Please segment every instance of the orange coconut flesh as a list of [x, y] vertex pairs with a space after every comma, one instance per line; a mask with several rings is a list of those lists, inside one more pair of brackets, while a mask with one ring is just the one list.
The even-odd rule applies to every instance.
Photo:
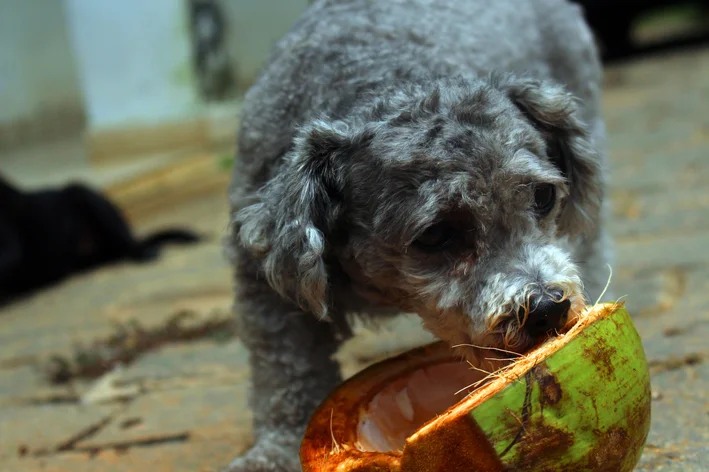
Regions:
[[466, 393], [472, 391], [471, 385], [480, 379], [466, 363], [453, 361], [425, 367], [395, 380], [374, 396], [362, 412], [358, 428], [358, 449], [365, 451], [379, 452], [403, 450], [407, 438], [428, 421], [463, 399]]
[[535, 365], [563, 347], [574, 335], [599, 318], [608, 311], [587, 309], [583, 314], [570, 320], [558, 335], [543, 340], [539, 346], [500, 371], [500, 375], [488, 376], [473, 369], [467, 363], [454, 360], [426, 366], [391, 381], [360, 409], [355, 446], [359, 451], [401, 453], [408, 438], [415, 434], [421, 434], [421, 428], [428, 423], [428, 426], [459, 411], [468, 411], [496, 394], [511, 382], [522, 376]]

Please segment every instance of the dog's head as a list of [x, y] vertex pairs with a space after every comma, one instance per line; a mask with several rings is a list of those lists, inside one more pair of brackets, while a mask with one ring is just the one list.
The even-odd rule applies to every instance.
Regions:
[[[263, 258], [263, 269], [270, 285], [308, 310], [324, 317], [330, 305], [329, 272], [344, 273], [357, 293], [369, 301], [419, 313], [430, 332], [454, 345], [466, 344], [520, 351], [528, 348], [543, 333], [562, 324], [570, 306], [583, 301], [581, 282], [569, 249], [569, 241], [595, 230], [602, 198], [600, 159], [590, 143], [573, 97], [558, 85], [501, 75], [481, 84], [453, 80], [427, 89], [416, 85], [376, 101], [365, 113], [347, 121], [317, 121], [302, 128], [283, 168], [258, 194], [257, 201], [237, 214], [240, 241], [255, 255]], [[472, 358], [484, 352], [472, 347], [465, 352]]]

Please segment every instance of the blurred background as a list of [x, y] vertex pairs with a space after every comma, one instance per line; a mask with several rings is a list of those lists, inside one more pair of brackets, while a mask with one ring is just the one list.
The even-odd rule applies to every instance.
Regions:
[[[81, 266], [38, 287], [5, 297], [0, 283], [0, 471], [63, 471], [216, 470], [251, 443], [249, 416], [246, 406], [246, 353], [234, 337], [231, 322], [231, 276], [220, 246], [228, 221], [227, 192], [238, 129], [240, 102], [271, 48], [311, 2], [301, 0], [0, 0], [0, 175], [7, 192], [0, 191], [0, 255], [11, 255], [10, 244], [49, 250], [63, 232], [51, 221], [32, 233], [46, 238], [31, 242], [8, 226], [26, 200], [39, 218], [77, 221], [78, 232], [68, 229], [81, 257], [102, 245], [83, 218], [93, 211], [67, 204], [62, 189], [76, 182], [95, 193], [71, 202], [110, 202], [116, 212], [111, 220], [137, 241], [174, 228], [200, 236], [188, 244], [162, 247], [154, 257], [139, 258], [125, 254]], [[617, 263], [611, 279], [637, 320], [653, 371], [655, 414], [651, 436], [639, 470], [709, 470], [709, 348], [709, 140], [709, 50], [705, 45], [709, 28], [709, 1], [580, 1], [597, 36], [606, 66], [604, 102], [612, 167], [613, 231], [617, 246]], [[379, 334], [359, 326], [361, 335], [340, 353], [346, 376], [375, 361], [429, 339], [413, 318], [403, 315]], [[8, 288], [15, 273], [31, 263], [19, 261], [1, 282]]]

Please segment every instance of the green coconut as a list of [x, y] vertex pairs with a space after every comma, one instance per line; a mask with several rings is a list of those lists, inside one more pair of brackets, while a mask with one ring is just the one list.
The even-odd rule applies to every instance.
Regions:
[[[301, 461], [304, 471], [446, 471], [612, 471], [629, 472], [634, 469], [642, 453], [649, 429], [651, 397], [649, 370], [640, 338], [623, 304], [602, 304], [589, 308], [563, 332], [549, 339], [516, 361], [494, 373], [485, 381], [470, 387], [471, 371], [445, 344], [437, 343], [413, 350], [368, 368], [341, 385], [321, 405], [312, 417], [301, 446]], [[469, 388], [461, 399], [461, 386]]]

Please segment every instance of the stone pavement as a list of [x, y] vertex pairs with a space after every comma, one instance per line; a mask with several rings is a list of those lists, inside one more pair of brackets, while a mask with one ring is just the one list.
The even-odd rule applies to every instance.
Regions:
[[[79, 380], [68, 385], [52, 385], [43, 373], [51, 356], [72, 356], [77, 345], [88, 344], [117, 332], [117, 323], [132, 326], [136, 320], [147, 330], [160, 327], [177, 312], [192, 311], [195, 325], [211, 316], [228, 320], [231, 280], [219, 246], [227, 215], [225, 196], [220, 193], [185, 204], [149, 224], [188, 223], [212, 234], [214, 240], [191, 249], [169, 249], [159, 263], [146, 266], [118, 266], [80, 277], [0, 312], [0, 471], [215, 471], [251, 443], [245, 392], [247, 374], [245, 350], [225, 332], [216, 331], [201, 339], [164, 344], [115, 373], [117, 381], [112, 388], [96, 388], [96, 380]], [[617, 243], [617, 266], [613, 275], [616, 294], [623, 295], [644, 341], [653, 374], [653, 424], [639, 471], [709, 471], [709, 237], [709, 49], [618, 66], [608, 71], [605, 100], [612, 161], [613, 230]], [[387, 327], [407, 334], [376, 333], [361, 327], [361, 336], [349, 343], [340, 355], [347, 375], [385, 356], [430, 340], [413, 318], [402, 317]], [[125, 338], [127, 347], [138, 342], [135, 334]], [[104, 402], [94, 400], [102, 393]]]

